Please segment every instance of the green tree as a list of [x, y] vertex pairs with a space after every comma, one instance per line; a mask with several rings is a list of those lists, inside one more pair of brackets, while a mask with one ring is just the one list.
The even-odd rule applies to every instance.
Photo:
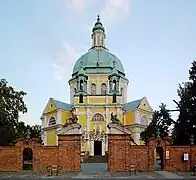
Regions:
[[25, 123], [20, 121], [19, 123], [19, 113], [25, 113], [27, 112], [27, 108], [25, 103], [24, 103], [23, 99], [26, 94], [25, 92], [21, 91], [15, 91], [13, 87], [9, 86], [8, 87], [8, 83], [5, 79], [1, 79], [0, 82], [0, 146], [3, 146], [8, 145], [17, 139], [25, 137], [29, 129], [30, 133], [30, 137], [34, 138], [41, 138], [41, 126], [37, 125], [32, 126], [28, 125], [25, 125]]
[[165, 104], [162, 103], [159, 107], [160, 109], [158, 111], [154, 111], [152, 117], [152, 119], [150, 123], [144, 131], [142, 131], [140, 136], [143, 141], [147, 142], [149, 138], [158, 136], [159, 135], [161, 137], [165, 137], [169, 135], [169, 130], [170, 126], [175, 122], [172, 119], [168, 109], [167, 109]]
[[193, 61], [192, 65], [189, 71], [189, 81], [181, 84], [177, 92], [180, 99], [178, 103], [178, 107], [180, 111], [180, 113], [177, 122], [174, 127], [173, 134], [174, 144], [181, 145], [189, 145], [190, 143], [190, 139], [191, 135], [194, 135], [194, 140], [196, 137], [196, 61]]
[[32, 125], [34, 126], [30, 127], [30, 131], [32, 139], [33, 138], [37, 138], [41, 139], [41, 126], [39, 125]]
[[27, 108], [25, 102], [24, 104], [23, 98], [26, 94], [25, 92], [21, 91], [15, 91], [13, 87], [9, 86], [8, 85], [7, 81], [5, 79], [1, 79], [0, 82], [0, 145], [7, 145], [14, 140], [16, 135], [18, 123], [19, 115], [20, 111], [21, 113], [25, 113], [27, 112]]

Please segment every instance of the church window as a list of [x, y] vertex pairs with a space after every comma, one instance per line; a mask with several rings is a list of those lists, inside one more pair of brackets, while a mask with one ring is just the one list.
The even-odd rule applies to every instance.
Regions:
[[81, 93], [79, 96], [79, 103], [83, 103], [83, 95]]
[[52, 126], [56, 124], [56, 119], [53, 117], [52, 116], [49, 120], [49, 126]]
[[80, 90], [83, 91], [83, 80], [80, 80]]
[[113, 86], [112, 87], [115, 92], [117, 88], [116, 87], [116, 80], [113, 80]]
[[96, 95], [96, 86], [93, 82], [91, 85], [91, 95]]
[[140, 122], [142, 125], [147, 125], [148, 123], [147, 117], [146, 116], [142, 116]]
[[104, 82], [101, 86], [101, 95], [106, 95], [107, 93], [107, 87], [105, 83]]
[[116, 94], [113, 94], [113, 101], [111, 102], [116, 103], [117, 102], [116, 99]]
[[93, 121], [104, 121], [104, 118], [102, 114], [98, 113], [97, 113], [93, 115], [92, 120]]

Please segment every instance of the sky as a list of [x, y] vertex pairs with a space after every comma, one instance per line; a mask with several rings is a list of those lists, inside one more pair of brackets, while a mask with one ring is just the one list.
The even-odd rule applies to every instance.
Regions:
[[[79, 57], [86, 52], [91, 46], [91, 30], [99, 13], [102, 22], [106, 30], [107, 39], [106, 44], [110, 52], [116, 55], [122, 62], [129, 82], [128, 93], [128, 100], [132, 101], [140, 98], [146, 96], [153, 109], [157, 109], [161, 103], [165, 103], [169, 109], [175, 109], [176, 106], [173, 100], [178, 100], [177, 92], [178, 84], [188, 80], [188, 71], [193, 60], [196, 60], [196, 0], [101, 0], [97, 1], [85, 0], [1, 0], [0, 11], [0, 78], [5, 78], [11, 86], [18, 90], [22, 90], [28, 93], [24, 99], [28, 107], [28, 113], [19, 118], [27, 124], [41, 124], [40, 117], [50, 97], [68, 103], [70, 102], [68, 81], [71, 75], [74, 64]], [[178, 115], [173, 113], [174, 120]]]

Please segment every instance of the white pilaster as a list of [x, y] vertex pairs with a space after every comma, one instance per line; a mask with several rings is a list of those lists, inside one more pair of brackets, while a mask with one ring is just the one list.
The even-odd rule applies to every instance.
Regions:
[[97, 75], [97, 81], [96, 90], [96, 94], [101, 94], [101, 90], [100, 79], [99, 75]]
[[47, 127], [48, 125], [47, 121], [47, 117], [48, 116], [44, 115], [44, 127]]
[[44, 131], [43, 140], [44, 146], [47, 146], [47, 133], [48, 132]]
[[106, 96], [106, 104], [108, 104], [109, 99], [107, 94]]
[[57, 113], [57, 122], [55, 123], [60, 124], [61, 124], [61, 110], [58, 110]]
[[135, 111], [135, 123], [140, 124], [140, 113], [137, 109], [137, 111]]
[[120, 118], [120, 108], [118, 106], [117, 111], [117, 117]]
[[79, 113], [79, 108], [76, 108], [76, 115], [80, 114]]
[[90, 151], [89, 155], [92, 156], [94, 156], [94, 141], [90, 141]]
[[106, 117], [105, 115], [106, 119], [106, 134], [110, 133], [109, 132], [109, 129], [107, 128], [109, 116], [109, 110], [107, 106], [106, 108]]
[[72, 104], [73, 94], [73, 90], [70, 85], [70, 104]]
[[58, 135], [56, 135], [56, 146], [58, 146]]
[[106, 142], [102, 141], [102, 156], [105, 156], [105, 143]]
[[87, 150], [90, 154], [90, 141], [88, 139], [87, 144]]
[[87, 115], [87, 132], [91, 131], [90, 130], [90, 117], [91, 113], [90, 108], [87, 108], [87, 113], [86, 111]]

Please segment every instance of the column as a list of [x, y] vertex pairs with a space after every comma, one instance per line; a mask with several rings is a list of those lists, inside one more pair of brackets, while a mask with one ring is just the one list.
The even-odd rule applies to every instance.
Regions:
[[105, 156], [105, 143], [102, 139], [102, 156]]
[[90, 151], [89, 155], [92, 156], [94, 156], [94, 141], [90, 141]]

